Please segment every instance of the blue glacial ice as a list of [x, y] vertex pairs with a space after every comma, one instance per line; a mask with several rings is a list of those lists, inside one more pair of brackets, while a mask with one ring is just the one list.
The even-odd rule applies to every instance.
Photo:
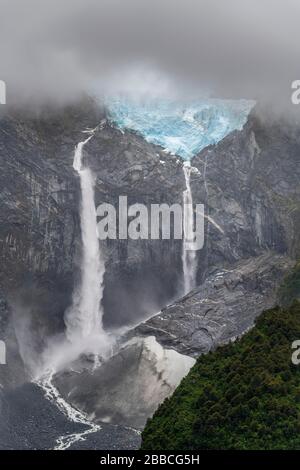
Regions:
[[192, 103], [187, 103], [165, 100], [151, 100], [137, 101], [122, 97], [116, 97], [105, 101], [110, 120], [118, 127], [123, 130], [131, 130], [140, 134], [149, 142], [161, 146], [169, 153], [178, 155], [188, 160], [207, 146], [218, 142], [231, 132], [235, 130], [241, 130], [247, 120], [248, 115], [255, 102], [246, 100], [225, 100], [209, 99], [196, 101]]

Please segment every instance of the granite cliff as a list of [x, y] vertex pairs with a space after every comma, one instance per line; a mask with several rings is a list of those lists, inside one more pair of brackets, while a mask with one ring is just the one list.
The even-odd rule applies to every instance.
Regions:
[[[125, 328], [127, 332], [120, 342], [121, 348], [106, 366], [93, 376], [83, 370], [75, 380], [71, 373], [59, 375], [55, 380], [62, 394], [66, 397], [75, 383], [78, 388], [75, 394], [68, 396], [71, 402], [90, 414], [96, 410], [96, 419], [141, 427], [160, 401], [174, 390], [178, 379], [168, 378], [156, 389], [151, 403], [147, 401], [142, 373], [134, 384], [128, 378], [133, 369], [140, 372], [144, 363], [156, 380], [161, 381], [161, 371], [153, 366], [147, 349], [149, 340], [164, 358], [166, 350], [194, 357], [239, 336], [252, 327], [255, 317], [278, 302], [277, 291], [285, 276], [299, 257], [299, 217], [300, 203], [299, 178], [300, 142], [298, 125], [268, 115], [256, 106], [241, 131], [234, 131], [217, 144], [205, 148], [192, 159], [191, 187], [194, 203], [205, 203], [205, 247], [197, 253], [197, 287], [182, 298], [182, 242], [178, 240], [110, 240], [100, 242], [105, 259], [104, 325], [107, 330]], [[95, 176], [95, 205], [105, 202], [117, 205], [119, 195], [126, 195], [129, 203], [181, 203], [185, 183], [182, 158], [166, 153], [161, 147], [149, 143], [138, 133], [119, 130], [108, 121], [105, 110], [85, 97], [81, 103], [59, 111], [45, 110], [37, 115], [11, 111], [0, 117], [1, 208], [0, 217], [0, 281], [1, 311], [0, 332], [7, 345], [7, 365], [1, 368], [1, 386], [14, 386], [30, 379], [28, 373], [36, 364], [48, 338], [64, 331], [64, 312], [71, 302], [73, 286], [78, 284], [81, 250], [79, 210], [80, 190], [78, 177], [72, 166], [75, 145], [86, 138], [85, 130], [94, 129], [93, 136], [84, 148], [84, 159]], [[108, 392], [102, 396], [98, 393], [88, 398], [86, 389], [93, 381], [98, 389], [115, 387], [115, 410], [107, 405]], [[137, 391], [134, 400], [141, 399], [141, 406], [136, 415], [131, 410], [135, 407], [122, 398], [129, 386]], [[116, 379], [108, 371], [111, 364], [123, 373]]]

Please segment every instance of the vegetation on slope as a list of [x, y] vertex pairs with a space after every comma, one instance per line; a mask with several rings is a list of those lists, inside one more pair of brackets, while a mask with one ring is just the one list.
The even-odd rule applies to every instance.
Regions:
[[186, 378], [182, 382], [171, 398], [166, 400], [147, 424], [142, 436], [142, 449], [153, 450], [248, 449], [300, 449], [300, 366], [293, 365], [291, 359], [292, 351], [291, 346], [293, 341], [300, 339], [300, 303], [296, 301], [289, 307], [272, 309], [265, 312], [257, 319], [255, 327], [236, 342], [220, 347], [216, 351], [201, 356]]

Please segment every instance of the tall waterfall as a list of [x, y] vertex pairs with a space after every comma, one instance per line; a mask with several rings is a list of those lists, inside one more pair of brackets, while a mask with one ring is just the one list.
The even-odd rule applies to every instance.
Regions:
[[186, 161], [183, 166], [183, 170], [185, 178], [186, 188], [183, 194], [184, 213], [183, 214], [183, 231], [184, 235], [182, 253], [182, 257], [184, 280], [184, 294], [186, 294], [195, 287], [196, 283], [197, 259], [196, 251], [188, 249], [188, 246], [193, 237], [194, 222], [193, 201], [190, 183], [190, 177], [192, 169], [190, 161]]
[[74, 292], [72, 305], [67, 311], [65, 315], [66, 331], [67, 339], [73, 343], [83, 341], [90, 338], [105, 337], [102, 325], [102, 314], [101, 302], [103, 291], [103, 278], [105, 270], [105, 265], [101, 255], [97, 233], [97, 228], [96, 211], [94, 199], [94, 178], [89, 168], [85, 167], [82, 161], [82, 154], [84, 146], [92, 137], [92, 136], [77, 145], [74, 156], [73, 167], [77, 172], [80, 178], [81, 192], [81, 204], [80, 215], [81, 225], [82, 247], [81, 284]]

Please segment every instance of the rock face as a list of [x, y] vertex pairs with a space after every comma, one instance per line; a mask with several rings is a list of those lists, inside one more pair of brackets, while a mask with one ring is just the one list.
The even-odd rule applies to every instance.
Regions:
[[[70, 300], [76, 256], [76, 243], [80, 235], [78, 215], [79, 195], [79, 185], [72, 169], [72, 157], [75, 142], [81, 139], [82, 128], [95, 125], [99, 122], [101, 112], [88, 100], [83, 100], [80, 106], [67, 108], [56, 114], [50, 110], [36, 115], [31, 114], [27, 115], [11, 111], [0, 118], [0, 205], [0, 255], [1, 259], [0, 284], [3, 301], [10, 311], [2, 325], [1, 337], [7, 342], [8, 362], [1, 370], [1, 378], [7, 369], [14, 370], [14, 380], [23, 381], [22, 376], [16, 372], [16, 361], [10, 358], [17, 356], [16, 349], [30, 363], [33, 351], [38, 353], [47, 335], [63, 329], [63, 313]], [[19, 344], [17, 349], [15, 339], [11, 333], [14, 328]]]
[[259, 108], [255, 108], [249, 117], [248, 121], [241, 132], [236, 131], [227, 136], [217, 145], [206, 148], [193, 159], [192, 163], [199, 171], [201, 175], [194, 173], [191, 184], [193, 192], [194, 201], [204, 201], [207, 209], [207, 214], [223, 231], [218, 230], [214, 224], [207, 222], [206, 241], [206, 250], [200, 253], [198, 278], [201, 279], [205, 268], [257, 255], [266, 250], [273, 250], [279, 253], [286, 253], [293, 258], [299, 257], [299, 248], [300, 193], [299, 188], [300, 164], [300, 149], [299, 128], [297, 123], [286, 122], [284, 118], [277, 119], [269, 116]]
[[[270, 118], [257, 108], [251, 114], [243, 130], [231, 133], [217, 145], [206, 148], [193, 158], [191, 184], [194, 203], [205, 203], [205, 247], [198, 252], [197, 288], [180, 301], [182, 279], [181, 240], [109, 240], [100, 242], [106, 262], [104, 300], [104, 324], [107, 329], [144, 323], [131, 331], [129, 336], [154, 337], [163, 346], [191, 356], [204, 352], [241, 334], [252, 325], [256, 315], [276, 302], [276, 288], [300, 252], [299, 234], [300, 196], [299, 184], [300, 134], [298, 125]], [[0, 118], [0, 258], [0, 338], [7, 341], [9, 364], [0, 368], [0, 384], [15, 385], [25, 380], [22, 359], [29, 368], [34, 367], [48, 337], [64, 331], [63, 314], [70, 304], [73, 287], [79, 280], [81, 248], [79, 215], [80, 193], [78, 176], [72, 167], [75, 144], [86, 139], [85, 128], [95, 129], [94, 135], [84, 148], [84, 159], [95, 175], [96, 205], [106, 201], [118, 207], [118, 196], [128, 196], [128, 204], [141, 203], [149, 208], [152, 203], [181, 203], [185, 183], [181, 159], [167, 154], [160, 148], [146, 142], [143, 138], [132, 132], [121, 132], [103, 121], [106, 113], [87, 98], [77, 105], [55, 112], [49, 110], [35, 116], [12, 112]], [[143, 355], [138, 346], [125, 351], [129, 358]], [[73, 401], [88, 409], [93, 397], [84, 404], [79, 392]], [[109, 391], [100, 404], [99, 417], [106, 409]], [[156, 316], [145, 322], [146, 318], [172, 302]], [[116, 385], [115, 404], [120, 403]], [[106, 382], [103, 376], [96, 384]]]
[[[123, 133], [108, 124], [103, 128], [98, 130], [84, 148], [87, 162], [96, 176], [96, 205], [105, 202], [112, 204], [118, 211], [119, 203], [119, 196], [127, 196], [128, 206], [137, 203], [145, 205], [150, 215], [151, 204], [167, 204], [182, 203], [182, 194], [185, 184], [181, 160], [163, 152], [161, 148], [148, 143], [141, 137], [131, 132]], [[106, 266], [104, 300], [104, 322], [106, 326], [119, 326], [131, 323], [136, 323], [137, 319], [154, 312], [173, 298], [177, 296], [182, 287], [181, 240], [150, 240], [150, 234], [147, 240], [108, 240], [101, 243], [106, 257]], [[114, 295], [117, 290], [118, 296]]]
[[[78, 177], [72, 166], [75, 145], [87, 137], [81, 132], [88, 128], [93, 129], [104, 119], [103, 111], [90, 100], [85, 98], [76, 106], [54, 112], [49, 110], [37, 116], [12, 112], [0, 117], [0, 186], [0, 252], [1, 262], [0, 275], [1, 299], [11, 310], [11, 315], [2, 315], [0, 337], [6, 337], [12, 323], [15, 327], [21, 355], [30, 367], [33, 355], [37, 357], [47, 337], [63, 331], [64, 327], [63, 314], [70, 304], [73, 287], [78, 281], [81, 250], [79, 211], [80, 201], [80, 190]], [[107, 327], [133, 323], [158, 310], [180, 290], [181, 272], [181, 241], [103, 241], [102, 247], [106, 261], [104, 304], [106, 314], [104, 320]], [[132, 133], [122, 133], [107, 124], [102, 130], [96, 131], [94, 136], [86, 147], [85, 158], [96, 176], [96, 203], [107, 202], [117, 205], [119, 195], [128, 195], [128, 205], [137, 202], [147, 204], [165, 202], [180, 202], [184, 183], [180, 160], [167, 155], [160, 149], [147, 143], [140, 137]]]
[[197, 355], [241, 334], [252, 325], [255, 316], [276, 304], [276, 289], [295, 259], [299, 257], [300, 192], [299, 188], [300, 166], [300, 142], [298, 125], [286, 121], [282, 118], [278, 121], [256, 108], [241, 132], [235, 131], [226, 137], [217, 145], [208, 147], [194, 157], [191, 164], [199, 170], [192, 173], [191, 182], [194, 203], [204, 202], [206, 207], [206, 233], [204, 250], [198, 252], [198, 288], [137, 328], [133, 334], [143, 335], [154, 334], [160, 343], [186, 354]]
[[158, 314], [136, 328], [131, 334], [141, 336], [154, 335], [159, 343], [165, 347], [174, 349], [185, 355], [197, 356], [202, 353], [206, 353], [219, 345], [234, 339], [243, 333], [252, 326], [255, 318], [263, 311], [274, 306], [276, 299], [275, 292], [285, 274], [294, 263], [288, 258], [271, 252], [260, 256], [241, 261], [225, 268], [212, 270], [201, 285], [183, 298], [164, 309]]

